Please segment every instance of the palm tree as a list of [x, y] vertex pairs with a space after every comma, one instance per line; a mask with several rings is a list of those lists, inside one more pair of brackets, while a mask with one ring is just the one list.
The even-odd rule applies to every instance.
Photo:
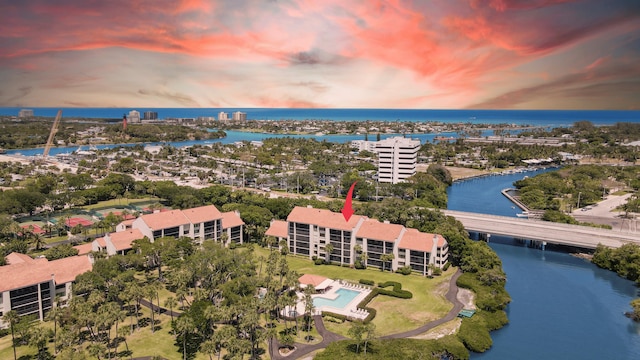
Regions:
[[208, 355], [210, 360], [213, 360], [212, 355], [216, 353], [218, 347], [215, 341], [211, 340], [208, 340], [203, 343], [202, 343], [200, 347], [200, 351], [204, 354]]
[[179, 317], [176, 321], [175, 325], [176, 329], [176, 336], [182, 335], [183, 345], [183, 359], [186, 360], [187, 358], [186, 350], [186, 346], [188, 334], [195, 330], [195, 324], [192, 318], [187, 315], [183, 314], [183, 315]]
[[130, 329], [126, 327], [120, 327], [116, 332], [118, 337], [122, 338], [122, 340], [125, 344], [127, 353], [129, 353], [130, 357], [131, 359], [132, 357], [132, 353], [129, 349], [126, 337], [130, 334]]
[[29, 343], [38, 349], [38, 359], [47, 358], [46, 345], [49, 340], [51, 336], [51, 329], [46, 329], [41, 326], [36, 326], [30, 330], [29, 335]]
[[11, 331], [12, 339], [13, 350], [14, 356], [14, 360], [17, 360], [16, 348], [14, 330], [15, 326], [19, 321], [19, 317], [18, 313], [14, 310], [12, 310], [8, 312], [2, 317], [3, 322], [8, 323], [10, 327]]
[[54, 306], [50, 309], [46, 316], [46, 320], [49, 321], [53, 321], [54, 325], [54, 353], [58, 354], [57, 353], [57, 329], [58, 321], [62, 318], [62, 314], [61, 310], [58, 306], [59, 301], [56, 296], [56, 301], [54, 302]]
[[326, 259], [326, 261], [329, 265], [330, 261], [330, 256], [334, 249], [334, 247], [331, 243], [327, 243], [329, 244], [325, 245]]
[[41, 249], [45, 243], [44, 238], [40, 234], [33, 232], [32, 231], [31, 236], [36, 251], [37, 251]]
[[173, 314], [173, 308], [177, 306], [177, 300], [173, 297], [168, 297], [164, 302], [164, 306], [167, 307], [169, 307], [171, 319], [171, 320], [172, 325], [174, 321]]
[[151, 328], [153, 334], [155, 331], [155, 315], [154, 317], [155, 312], [153, 308], [153, 299], [158, 291], [156, 289], [151, 283], [143, 288], [143, 293], [144, 291], [145, 296], [149, 297], [151, 306], [150, 305], [151, 319]]
[[310, 341], [310, 333], [312, 316], [315, 309], [312, 296], [314, 289], [310, 284], [305, 289], [304, 293], [304, 297], [303, 299], [305, 307], [305, 317], [307, 322], [306, 326], [307, 330], [307, 341]]
[[383, 272], [385, 269], [385, 265], [388, 261], [389, 262], [393, 261], [394, 257], [395, 256], [391, 253], [387, 253], [389, 254], [383, 254], [380, 258], [383, 264], [382, 269]]

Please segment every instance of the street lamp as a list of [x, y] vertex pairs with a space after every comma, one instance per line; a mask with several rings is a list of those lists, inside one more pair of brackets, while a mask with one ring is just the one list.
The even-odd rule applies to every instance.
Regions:
[[579, 210], [580, 206], [581, 192], [579, 192], [579, 194], [577, 203], [577, 207]]

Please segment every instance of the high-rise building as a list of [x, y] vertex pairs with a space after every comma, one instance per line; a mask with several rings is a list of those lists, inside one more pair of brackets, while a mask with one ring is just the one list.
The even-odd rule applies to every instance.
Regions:
[[420, 141], [412, 139], [400, 137], [392, 137], [377, 142], [376, 149], [378, 156], [378, 181], [380, 182], [396, 184], [403, 181], [416, 173], [417, 154], [420, 147]]
[[140, 112], [136, 110], [131, 110], [128, 115], [127, 118], [128, 118], [128, 122], [133, 123], [140, 123], [141, 119], [140, 118]]
[[247, 114], [239, 111], [233, 113], [233, 120], [236, 121], [246, 121], [247, 117], [246, 118]]
[[158, 118], [158, 113], [154, 111], [145, 111], [144, 114], [143, 119], [146, 120], [157, 120]]
[[33, 117], [34, 115], [34, 111], [30, 109], [21, 109], [19, 112], [18, 117], [20, 118], [24, 118]]
[[219, 112], [218, 116], [218, 120], [220, 121], [224, 121], [229, 120], [228, 114], [225, 112]]

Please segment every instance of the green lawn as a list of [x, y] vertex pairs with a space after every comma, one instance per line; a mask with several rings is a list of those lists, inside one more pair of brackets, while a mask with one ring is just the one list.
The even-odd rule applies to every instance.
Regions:
[[[397, 333], [413, 329], [431, 321], [442, 317], [454, 306], [444, 298], [451, 276], [456, 272], [457, 268], [450, 267], [443, 275], [430, 279], [416, 274], [407, 276], [371, 268], [363, 270], [359, 270], [333, 265], [315, 265], [310, 259], [289, 255], [287, 259], [290, 268], [301, 274], [315, 274], [334, 279], [343, 279], [357, 282], [361, 279], [368, 279], [377, 282], [396, 281], [401, 283], [404, 289], [413, 293], [413, 299], [402, 299], [381, 295], [377, 296], [368, 306], [377, 309], [377, 316], [373, 321], [376, 325], [378, 334], [383, 335]], [[346, 336], [349, 325], [324, 322], [329, 330]], [[268, 258], [269, 250], [255, 246], [256, 257]]]

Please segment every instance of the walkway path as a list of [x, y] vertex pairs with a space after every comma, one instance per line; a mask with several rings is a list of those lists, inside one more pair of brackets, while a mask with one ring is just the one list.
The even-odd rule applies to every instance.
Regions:
[[413, 337], [428, 331], [435, 327], [455, 319], [464, 306], [464, 304], [457, 298], [458, 290], [456, 283], [462, 273], [459, 269], [451, 278], [448, 291], [445, 296], [447, 300], [454, 304], [454, 306], [445, 317], [432, 321], [416, 329], [401, 333], [388, 335], [380, 337], [382, 339], [395, 339]]
[[[318, 333], [323, 337], [323, 341], [317, 344], [312, 345], [297, 343], [295, 345], [296, 349], [285, 356], [280, 355], [279, 350], [280, 344], [276, 338], [271, 339], [269, 346], [269, 352], [272, 360], [297, 359], [314, 351], [326, 348], [330, 343], [341, 340], [347, 339], [340, 335], [331, 332], [326, 329], [320, 315], [315, 315], [314, 320]], [[413, 337], [428, 331], [435, 327], [452, 320], [456, 318], [459, 312], [463, 309], [464, 305], [457, 297], [459, 287], [455, 284], [462, 273], [459, 269], [451, 278], [449, 284], [449, 288], [445, 296], [447, 300], [454, 304], [453, 308], [443, 318], [432, 321], [416, 329], [401, 333], [388, 335], [380, 337], [380, 339], [395, 339]]]

